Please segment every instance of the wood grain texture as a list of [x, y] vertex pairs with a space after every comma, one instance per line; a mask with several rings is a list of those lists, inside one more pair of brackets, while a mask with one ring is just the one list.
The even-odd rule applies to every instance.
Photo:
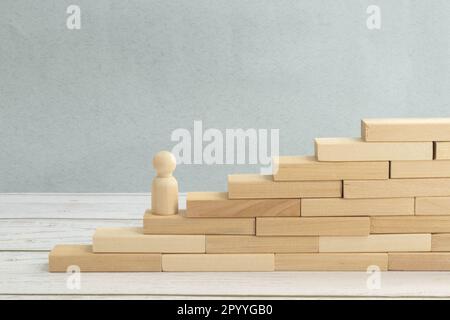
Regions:
[[163, 254], [162, 259], [162, 271], [183, 272], [215, 272], [262, 271], [274, 271], [274, 254]]
[[112, 253], [102, 254], [93, 254], [91, 246], [85, 245], [58, 245], [49, 253], [49, 272], [66, 272], [68, 267], [74, 265], [79, 267], [82, 272], [140, 272], [161, 271], [161, 254], [116, 254]]
[[275, 181], [301, 181], [328, 180], [379, 179], [389, 179], [389, 161], [343, 162], [321, 162], [316, 160], [315, 156], [282, 156], [274, 158], [273, 177]]
[[435, 142], [435, 159], [438, 160], [450, 160], [450, 142], [446, 141], [448, 142], [441, 141], [443, 142], [436, 141], [438, 142]]
[[178, 215], [170, 216], [160, 216], [152, 215], [150, 211], [147, 211], [144, 216], [144, 234], [211, 234], [234, 235], [255, 235], [255, 218], [185, 218], [182, 209]]
[[319, 237], [319, 252], [397, 252], [401, 251], [405, 252], [422, 251], [431, 251], [431, 234], [385, 234], [381, 235], [372, 235], [361, 237]]
[[370, 217], [371, 223], [370, 233], [379, 234], [416, 233], [450, 233], [450, 216], [404, 216], [398, 217], [392, 216], [394, 217]]
[[447, 251], [450, 252], [450, 233], [446, 234], [445, 233], [441, 234], [433, 234], [432, 237], [432, 246], [431, 250], [440, 252], [439, 251], [443, 252]]
[[270, 216], [300, 216], [300, 199], [228, 199], [228, 193], [224, 192], [191, 192], [187, 194], [187, 202], [186, 217], [247, 217]]
[[268, 198], [301, 198], [324, 197], [342, 197], [342, 181], [336, 181], [274, 181], [271, 176], [252, 174], [236, 174], [228, 176], [228, 194], [230, 199], [246, 199], [251, 198], [255, 199]]
[[233, 236], [211, 235], [206, 236], [206, 253], [264, 253], [287, 252], [318, 252], [319, 245], [319, 241], [318, 237], [268, 237], [246, 236]]
[[426, 160], [422, 161], [391, 161], [391, 178], [441, 178], [450, 177], [450, 161], [444, 160]]
[[286, 218], [256, 218], [256, 234], [259, 236], [328, 236], [352, 236], [369, 235], [370, 221], [368, 217], [305, 217], [295, 218], [288, 217]]
[[385, 253], [305, 253], [301, 254], [275, 254], [275, 270], [278, 271], [366, 271], [369, 266], [378, 266], [380, 270], [387, 270], [388, 260], [388, 255]]
[[428, 253], [389, 253], [389, 265], [388, 269], [394, 271], [450, 271], [450, 252], [443, 253], [433, 252]]
[[316, 138], [315, 143], [316, 158], [320, 161], [380, 161], [403, 160], [433, 160], [433, 142], [366, 142], [358, 138]]
[[371, 199], [349, 199], [338, 198], [334, 199], [303, 199], [301, 205], [301, 216], [374, 216], [397, 215], [414, 215], [415, 210], [414, 203], [414, 198], [393, 198]]
[[427, 179], [400, 179], [378, 180], [352, 180], [344, 181], [344, 198], [390, 198], [407, 197], [450, 196], [450, 178], [435, 178]]
[[450, 197], [416, 197], [416, 202], [415, 215], [450, 215]]
[[450, 118], [394, 118], [390, 119], [362, 119], [361, 124], [362, 138], [366, 141], [431, 141], [450, 140]]
[[97, 228], [93, 237], [93, 251], [96, 253], [205, 253], [205, 235], [145, 235], [142, 228]]

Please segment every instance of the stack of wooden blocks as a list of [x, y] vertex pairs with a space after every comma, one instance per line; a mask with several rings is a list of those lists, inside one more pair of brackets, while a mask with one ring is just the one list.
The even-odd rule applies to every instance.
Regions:
[[365, 271], [370, 266], [376, 266], [381, 270], [437, 271], [450, 269], [450, 118], [437, 119], [378, 119], [362, 120], [362, 138], [318, 138], [315, 142], [315, 156], [288, 156], [276, 157], [273, 176], [249, 174], [229, 175], [228, 180], [228, 192], [192, 192], [187, 194], [187, 209], [171, 216], [156, 216], [149, 211], [144, 214], [143, 228], [100, 228], [95, 231], [92, 246], [57, 245], [49, 255], [49, 271], [63, 272], [71, 265], [77, 265], [84, 271], [331, 271]]

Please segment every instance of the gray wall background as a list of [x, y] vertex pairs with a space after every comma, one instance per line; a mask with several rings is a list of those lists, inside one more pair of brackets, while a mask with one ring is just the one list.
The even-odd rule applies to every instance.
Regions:
[[[152, 178], [151, 157], [159, 149], [171, 149], [170, 133], [178, 127], [192, 129], [194, 120], [202, 120], [205, 128], [280, 128], [280, 154], [307, 154], [313, 151], [312, 139], [317, 136], [359, 136], [360, 118], [402, 116], [448, 116], [450, 109], [450, 1], [262, 0], [160, 0], [95, 0], [47, 1], [1, 0], [0, 6], [0, 192], [147, 192]], [[236, 172], [258, 172], [258, 166], [181, 165], [176, 172], [181, 190], [226, 190], [226, 174]], [[382, 28], [377, 32], [366, 28], [366, 7], [371, 4], [380, 5], [382, 15]], [[66, 28], [66, 7], [74, 3], [81, 7], [82, 29], [74, 32]]]

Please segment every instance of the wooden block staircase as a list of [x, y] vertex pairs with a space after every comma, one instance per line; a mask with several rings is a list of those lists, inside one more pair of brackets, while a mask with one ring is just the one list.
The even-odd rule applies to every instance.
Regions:
[[100, 228], [95, 231], [92, 246], [78, 245], [58, 245], [49, 253], [49, 272], [65, 272], [69, 266], [78, 266], [82, 272], [162, 272], [249, 271], [366, 271], [368, 267], [376, 266], [381, 270], [410, 271], [450, 271], [450, 118], [430, 119], [362, 119], [360, 138], [318, 138], [315, 142], [315, 156], [281, 156], [273, 159], [274, 169], [273, 175], [239, 174], [228, 176], [228, 192], [188, 192], [186, 210], [178, 210], [178, 185], [172, 173], [175, 168], [174, 157], [168, 152], [157, 153], [153, 163], [158, 174], [153, 183], [152, 192], [152, 209], [144, 213], [142, 228]]

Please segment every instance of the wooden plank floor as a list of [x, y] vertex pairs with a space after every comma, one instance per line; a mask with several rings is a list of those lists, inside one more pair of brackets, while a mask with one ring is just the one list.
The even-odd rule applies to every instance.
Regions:
[[[68, 274], [51, 274], [47, 272], [47, 253], [56, 243], [89, 243], [96, 227], [133, 226], [140, 225], [143, 213], [150, 201], [149, 194], [0, 194], [0, 299], [201, 299], [205, 298], [218, 299], [259, 299], [348, 298], [379, 297], [402, 298], [411, 298], [450, 297], [450, 272], [390, 272], [381, 274], [381, 285], [379, 289], [371, 289], [367, 285], [369, 274], [353, 272], [326, 272], [198, 273], [103, 273], [81, 274], [81, 289], [67, 289]], [[180, 200], [180, 207], [184, 207], [185, 199], [183, 195]]]

